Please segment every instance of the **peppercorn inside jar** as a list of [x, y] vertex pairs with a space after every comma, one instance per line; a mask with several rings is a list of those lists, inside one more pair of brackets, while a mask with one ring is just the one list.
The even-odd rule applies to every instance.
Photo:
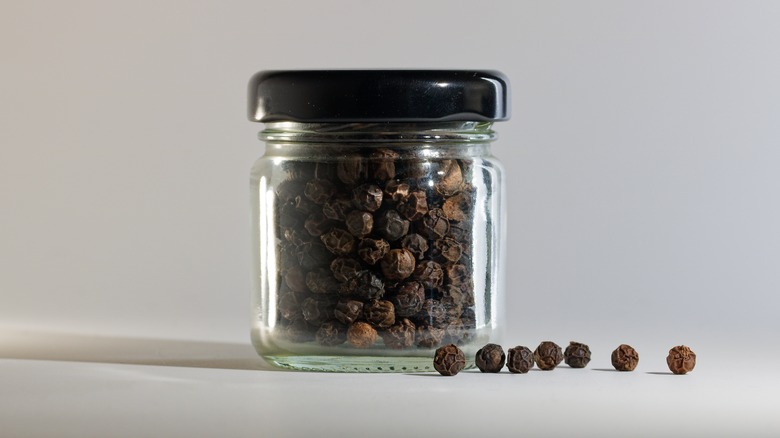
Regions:
[[267, 148], [251, 170], [252, 235], [254, 278], [252, 297], [252, 341], [259, 354], [272, 365], [299, 370], [362, 372], [433, 371], [431, 358], [438, 347], [455, 343], [471, 358], [484, 343], [498, 342], [503, 325], [501, 310], [503, 295], [503, 171], [489, 149], [496, 136], [491, 123], [509, 119], [508, 80], [494, 71], [374, 70], [336, 70], [332, 71], [276, 71], [256, 73], [249, 85], [249, 120], [266, 123], [260, 136]]

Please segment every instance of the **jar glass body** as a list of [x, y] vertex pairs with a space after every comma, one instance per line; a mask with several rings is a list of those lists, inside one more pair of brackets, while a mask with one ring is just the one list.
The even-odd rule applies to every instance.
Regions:
[[487, 342], [498, 342], [503, 326], [503, 237], [504, 233], [503, 170], [489, 150], [494, 134], [487, 122], [302, 124], [276, 121], [259, 134], [267, 149], [251, 170], [252, 242], [253, 254], [252, 341], [259, 354], [274, 366], [304, 370], [357, 372], [400, 372], [432, 370], [433, 351], [441, 345], [454, 342], [470, 357]]

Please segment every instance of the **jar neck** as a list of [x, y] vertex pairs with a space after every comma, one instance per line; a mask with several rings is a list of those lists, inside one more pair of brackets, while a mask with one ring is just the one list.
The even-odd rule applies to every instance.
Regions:
[[487, 143], [496, 139], [497, 135], [492, 129], [492, 122], [462, 121], [452, 121], [448, 122], [392, 122], [370, 123], [321, 123], [275, 122], [268, 123], [258, 136], [262, 141], [278, 143], [408, 143]]

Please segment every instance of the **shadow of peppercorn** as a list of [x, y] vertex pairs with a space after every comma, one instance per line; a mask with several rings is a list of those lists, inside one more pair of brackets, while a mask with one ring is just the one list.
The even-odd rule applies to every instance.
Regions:
[[267, 364], [259, 358], [250, 344], [181, 340], [117, 337], [59, 333], [39, 331], [0, 331], [0, 358], [11, 359], [42, 360], [164, 366], [245, 370], [280, 370]]

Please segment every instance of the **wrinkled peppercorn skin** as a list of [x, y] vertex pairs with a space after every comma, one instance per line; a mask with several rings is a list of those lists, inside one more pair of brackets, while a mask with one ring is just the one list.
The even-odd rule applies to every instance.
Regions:
[[449, 344], [437, 349], [434, 356], [433, 364], [435, 369], [443, 376], [453, 376], [457, 374], [465, 368], [465, 355], [463, 351], [455, 345]]
[[692, 371], [696, 364], [696, 354], [688, 347], [684, 345], [676, 346], [671, 349], [666, 359], [670, 371], [675, 374], [685, 374]]
[[614, 368], [619, 371], [633, 371], [639, 363], [639, 356], [636, 350], [632, 347], [626, 344], [621, 344], [618, 348], [613, 351], [611, 357], [611, 361]]
[[573, 368], [584, 368], [591, 361], [591, 352], [588, 345], [572, 341], [564, 352], [564, 359], [566, 364]]
[[534, 352], [534, 359], [537, 367], [543, 370], [552, 370], [563, 361], [564, 358], [562, 348], [555, 343], [550, 341], [543, 341]]
[[506, 357], [502, 347], [496, 344], [489, 343], [476, 352], [475, 365], [479, 368], [481, 372], [488, 373], [498, 373], [504, 366]]
[[528, 372], [534, 365], [534, 359], [533, 352], [528, 348], [524, 346], [519, 346], [509, 349], [506, 365], [510, 372], [523, 374]]

